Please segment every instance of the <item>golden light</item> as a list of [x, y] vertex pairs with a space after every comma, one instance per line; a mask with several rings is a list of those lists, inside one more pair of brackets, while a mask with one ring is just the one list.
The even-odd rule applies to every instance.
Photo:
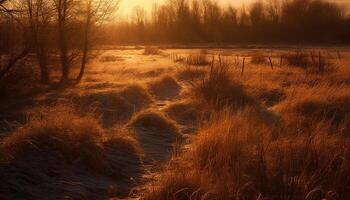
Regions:
[[[160, 5], [167, 1], [168, 0], [121, 0], [121, 3], [119, 11], [123, 16], [131, 14], [132, 10], [137, 6], [139, 6], [145, 8], [145, 10], [150, 11], [155, 3]], [[243, 4], [248, 4], [254, 1], [255, 0], [216, 0], [220, 3], [224, 5], [229, 4], [235, 5], [235, 6]]]
[[[169, 0], [121, 0], [121, 4], [120, 7], [119, 12], [122, 16], [126, 16], [130, 15], [135, 7], [138, 6], [145, 8], [145, 10], [149, 12], [152, 8], [154, 4], [158, 4], [160, 5], [164, 3]], [[231, 4], [235, 6], [239, 6], [243, 4], [248, 5], [251, 3], [260, 0], [212, 0], [218, 2], [223, 5]], [[330, 2], [334, 2], [339, 3], [347, 7], [350, 6], [350, 4], [349, 0], [329, 0]]]

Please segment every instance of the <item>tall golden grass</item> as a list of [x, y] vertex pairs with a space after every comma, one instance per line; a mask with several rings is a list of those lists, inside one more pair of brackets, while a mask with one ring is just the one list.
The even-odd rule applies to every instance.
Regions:
[[[195, 102], [201, 104], [201, 111], [206, 110], [205, 114], [210, 116], [202, 118], [199, 129], [189, 144], [189, 148], [175, 155], [171, 161], [166, 165], [158, 178], [147, 185], [144, 194], [144, 199], [148, 200], [167, 199], [182, 200], [187, 199], [285, 199], [294, 200], [305, 199], [309, 200], [324, 199], [350, 199], [350, 192], [348, 188], [350, 160], [350, 145], [348, 137], [350, 124], [349, 117], [349, 101], [350, 95], [347, 82], [341, 78], [341, 70], [327, 74], [315, 73], [309, 74], [302, 69], [286, 68], [276, 68], [273, 74], [270, 69], [259, 65], [255, 68], [249, 68], [245, 77], [234, 77], [238, 74], [225, 64], [215, 63], [210, 68], [207, 75], [194, 82], [189, 93], [195, 96]], [[268, 104], [264, 101], [274, 101]], [[339, 76], [341, 80], [334, 79]]]
[[[23, 125], [19, 126], [14, 132], [0, 141], [0, 167], [7, 166], [27, 156], [35, 155], [39, 152], [46, 152], [50, 155], [64, 159], [66, 163], [80, 163], [90, 171], [123, 179], [132, 176], [127, 167], [131, 163], [141, 166], [143, 156], [162, 162], [169, 158], [171, 149], [179, 142], [185, 142], [185, 148], [177, 149], [155, 178], [144, 186], [142, 198], [147, 200], [240, 199], [261, 199], [316, 200], [322, 199], [333, 200], [350, 199], [349, 181], [350, 173], [350, 145], [349, 141], [350, 125], [350, 72], [344, 63], [324, 56], [314, 63], [310, 56], [300, 52], [284, 58], [287, 66], [268, 68], [262, 61], [258, 53], [254, 65], [246, 67], [243, 77], [239, 69], [217, 56], [207, 67], [187, 65], [177, 71], [174, 78], [173, 74], [165, 74], [159, 77], [149, 76], [145, 85], [130, 84], [118, 90], [89, 93], [78, 98], [75, 108], [63, 105], [41, 109]], [[109, 130], [104, 129], [98, 120], [86, 111], [86, 107], [95, 106], [97, 112], [110, 122]], [[334, 68], [328, 71], [324, 67], [322, 59], [326, 59]], [[126, 158], [134, 159], [134, 162], [124, 162]], [[125, 128], [115, 126], [124, 122]], [[119, 117], [124, 120], [110, 120]], [[78, 114], [75, 110], [84, 111]]]
[[122, 129], [112, 129], [109, 131], [104, 130], [96, 119], [90, 115], [81, 116], [77, 114], [71, 106], [65, 105], [58, 105], [53, 107], [46, 107], [39, 109], [35, 115], [31, 116], [26, 124], [17, 128], [12, 134], [0, 141], [0, 152], [1, 164], [7, 164], [11, 165], [12, 161], [20, 160], [29, 155], [34, 155], [44, 151], [52, 156], [64, 159], [67, 163], [80, 162], [89, 169], [95, 172], [103, 174], [118, 174], [119, 172], [110, 167], [118, 164], [118, 160], [110, 159], [111, 151], [117, 151], [119, 155], [128, 154], [137, 159], [141, 159], [142, 155], [142, 151], [139, 146], [132, 133]]
[[345, 140], [345, 136], [329, 134], [325, 129], [315, 127], [312, 132], [297, 136], [287, 130], [280, 127], [270, 127], [251, 116], [251, 109], [244, 109], [235, 114], [230, 113], [229, 108], [219, 113], [215, 113], [208, 122], [204, 124], [192, 141], [190, 150], [180, 155], [170, 164], [157, 181], [149, 185], [144, 199], [273, 199], [312, 199], [327, 198], [346, 199], [348, 193], [346, 183], [349, 172], [349, 142]]

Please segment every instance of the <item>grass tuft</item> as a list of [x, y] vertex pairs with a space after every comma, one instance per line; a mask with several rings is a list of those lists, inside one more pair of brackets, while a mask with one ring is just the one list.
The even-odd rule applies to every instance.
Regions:
[[166, 76], [163, 76], [151, 81], [152, 82], [148, 83], [148, 87], [151, 93], [157, 97], [166, 98], [172, 98], [179, 94], [181, 87], [179, 83], [178, 83], [176, 79], [169, 75], [164, 75]]
[[[48, 153], [52, 156], [58, 158], [63, 158], [65, 162], [70, 163], [79, 162], [94, 172], [103, 174], [116, 173], [111, 166], [117, 164], [115, 160], [109, 158], [110, 154], [110, 150], [117, 150], [119, 155], [127, 153], [140, 160], [141, 156], [141, 151], [136, 141], [131, 134], [121, 130], [115, 130], [108, 132], [101, 127], [96, 119], [88, 115], [82, 117], [76, 114], [72, 107], [65, 105], [59, 105], [54, 107], [40, 109], [37, 115], [31, 117], [26, 125], [21, 126], [10, 135], [2, 140], [0, 144], [1, 163], [5, 163], [10, 164], [15, 161], [24, 159], [28, 156], [38, 155], [42, 152]], [[105, 145], [115, 143], [122, 144], [116, 148], [107, 149]], [[40, 164], [45, 166], [45, 163]]]
[[207, 76], [206, 76], [201, 80], [194, 84], [192, 88], [192, 92], [196, 98], [210, 105], [217, 107], [221, 107], [227, 105], [234, 107], [243, 107], [250, 104], [253, 104], [254, 100], [246, 93], [242, 86], [234, 81], [231, 77], [231, 73], [228, 64], [220, 61], [219, 63], [213, 63]]
[[268, 61], [265, 55], [261, 53], [254, 53], [251, 57], [251, 63], [254, 64], [264, 64], [268, 63]]
[[159, 132], [165, 132], [172, 133], [175, 135], [179, 133], [179, 128], [176, 123], [165, 115], [159, 112], [153, 111], [144, 111], [137, 114], [132, 118], [128, 125], [135, 128], [139, 128], [149, 130], [162, 130]]
[[144, 48], [143, 55], [160, 55], [161, 53], [161, 52], [158, 47], [147, 46]]

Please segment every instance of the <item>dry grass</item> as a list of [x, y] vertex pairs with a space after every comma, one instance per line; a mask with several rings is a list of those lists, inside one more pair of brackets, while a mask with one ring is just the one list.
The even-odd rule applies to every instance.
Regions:
[[320, 74], [324, 74], [324, 73], [328, 74], [332, 72], [334, 72], [334, 67], [330, 61], [327, 56], [323, 55], [323, 53], [319, 52], [318, 53], [312, 52], [297, 51], [297, 52], [284, 55], [281, 56], [283, 61], [288, 65], [290, 66], [299, 67], [303, 69], [306, 69], [308, 73]]
[[177, 72], [176, 76], [179, 80], [189, 82], [191, 83], [197, 79], [205, 76], [206, 72], [206, 70], [204, 69], [192, 66], [187, 65], [178, 69]]
[[137, 114], [133, 117], [129, 123], [129, 127], [139, 128], [147, 130], [157, 130], [153, 132], [163, 134], [163, 132], [171, 133], [175, 135], [179, 134], [179, 128], [175, 122], [162, 113], [150, 110], [151, 111], [144, 111]]
[[158, 47], [148, 46], [147, 46], [144, 48], [143, 55], [157, 55], [161, 54], [161, 52]]
[[283, 89], [279, 88], [260, 88], [256, 87], [258, 88], [252, 88], [252, 90], [248, 92], [252, 97], [253, 98], [259, 101], [264, 105], [267, 107], [270, 107], [275, 105], [279, 103], [285, 99], [286, 97], [285, 91]]
[[202, 53], [196, 54], [192, 54], [188, 55], [186, 59], [185, 58], [185, 63], [188, 65], [201, 66], [205, 66], [210, 64], [210, 60], [208, 58], [206, 54], [201, 52]]
[[[92, 116], [78, 116], [71, 107], [62, 105], [59, 106], [41, 109], [36, 116], [31, 117], [26, 125], [20, 127], [13, 133], [1, 141], [0, 145], [1, 163], [6, 164], [26, 158], [28, 156], [40, 156], [40, 152], [48, 153], [52, 156], [62, 159], [68, 163], [72, 163], [79, 162], [94, 172], [111, 175], [120, 173], [111, 166], [118, 165], [117, 161], [110, 158], [110, 151], [118, 151], [118, 155], [129, 154], [137, 159], [141, 158], [141, 151], [137, 143], [132, 134], [122, 130], [116, 130], [108, 131], [104, 130]], [[40, 163], [42, 166], [46, 163]]]
[[83, 113], [90, 112], [96, 113], [94, 114], [99, 117], [104, 126], [108, 127], [112, 126], [121, 121], [123, 121], [131, 117], [135, 109], [133, 105], [121, 98], [117, 92], [102, 91], [104, 92], [96, 92], [92, 93], [84, 94], [73, 99], [76, 109]]
[[184, 101], [178, 102], [171, 104], [164, 109], [164, 110], [166, 113], [177, 121], [182, 122], [197, 122], [201, 117], [201, 112], [203, 112], [203, 110], [201, 110], [199, 105], [193, 102], [194, 101], [186, 100], [188, 101]]
[[155, 95], [156, 97], [167, 98], [171, 98], [179, 94], [181, 87], [175, 78], [170, 75], [165, 75], [155, 79], [148, 83], [148, 87], [151, 94]]
[[321, 83], [311, 86], [298, 87], [298, 90], [292, 89], [287, 95], [286, 100], [275, 106], [273, 109], [281, 114], [285, 121], [294, 126], [298, 124], [305, 126], [309, 126], [316, 122], [324, 121], [328, 121], [332, 124], [338, 126], [344, 123], [350, 123], [348, 118], [350, 111], [350, 92], [347, 85], [341, 85], [333, 86], [329, 84], [325, 83]]
[[117, 123], [125, 121], [131, 118], [132, 115], [142, 109], [147, 107], [153, 100], [152, 96], [148, 93], [147, 89], [137, 84], [130, 84], [119, 90], [95, 92], [91, 93], [84, 94], [74, 99], [76, 106], [81, 112], [94, 112], [98, 116], [100, 116], [104, 126], [110, 127]]
[[248, 110], [237, 113], [234, 117], [227, 111], [215, 115], [199, 132], [197, 136], [191, 142], [192, 149], [188, 152], [182, 154], [170, 164], [168, 168], [157, 181], [149, 185], [144, 199], [266, 199], [316, 199], [320, 197], [330, 198], [330, 194], [341, 199], [347, 199], [346, 185], [344, 177], [349, 176], [349, 163], [347, 159], [350, 147], [348, 142], [338, 135], [330, 135], [321, 129], [314, 129], [314, 132], [298, 137], [286, 135], [278, 138], [273, 137], [278, 129], [269, 127], [253, 119]]
[[[21, 164], [48, 155], [64, 161], [68, 166], [77, 165], [92, 172], [124, 180], [134, 176], [136, 168], [141, 166], [142, 151], [147, 162], [155, 172], [155, 180], [144, 179], [145, 183], [136, 181], [142, 189], [144, 199], [154, 200], [219, 199], [286, 199], [291, 200], [350, 199], [349, 181], [350, 173], [350, 144], [349, 140], [350, 126], [350, 72], [347, 59], [339, 60], [322, 55], [319, 59], [305, 51], [302, 51], [283, 56], [283, 67], [276, 66], [272, 69], [259, 57], [254, 65], [247, 64], [242, 77], [240, 65], [230, 65], [219, 57], [207, 67], [184, 65], [174, 75], [172, 71], [154, 69], [139, 73], [145, 86], [130, 83], [131, 76], [121, 73], [124, 79], [113, 84], [102, 83], [82, 89], [81, 94], [76, 103], [80, 116], [70, 107], [53, 107], [39, 112], [38, 116], [30, 119], [26, 125], [22, 125], [6, 138], [0, 141], [1, 171], [5, 167], [6, 177], [11, 176], [11, 172], [18, 160], [24, 160]], [[102, 118], [102, 125], [90, 115], [83, 115], [91, 111]], [[240, 56], [254, 55], [243, 50]], [[124, 123], [127, 128], [113, 128]], [[199, 63], [196, 57], [192, 63]], [[184, 148], [174, 148], [177, 144]], [[102, 129], [109, 126], [110, 130]]]
[[152, 96], [151, 96], [146, 88], [138, 84], [131, 84], [127, 86], [119, 92], [118, 92], [121, 97], [126, 101], [132, 104], [137, 109], [139, 109], [148, 105], [153, 102]]
[[171, 156], [171, 152], [178, 141], [180, 141], [182, 136], [180, 132], [180, 128], [178, 127], [177, 123], [164, 114], [158, 111], [151, 110], [147, 110], [139, 113], [134, 116], [127, 125], [131, 129], [136, 133], [137, 138], [141, 145], [145, 153], [147, 158], [157, 161], [163, 161], [167, 160]]
[[207, 76], [193, 85], [191, 92], [197, 99], [207, 104], [211, 105], [215, 107], [221, 107], [225, 105], [229, 105], [233, 107], [241, 107], [249, 104], [253, 104], [254, 100], [250, 97], [248, 95], [243, 88], [243, 86], [236, 82], [231, 78], [231, 74], [230, 69], [228, 64], [220, 61], [221, 62], [213, 63]]
[[106, 55], [104, 56], [102, 56], [99, 61], [104, 63], [105, 62], [113, 62], [122, 61], [125, 59], [120, 56]]
[[267, 57], [264, 54], [260, 53], [255, 53], [251, 56], [251, 60], [250, 60], [252, 64], [264, 64], [268, 63]]
[[211, 61], [208, 57], [208, 53], [206, 49], [203, 49], [198, 52], [200, 53], [193, 53], [189, 54], [186, 56], [179, 55], [174, 53], [170, 55], [170, 58], [176, 63], [181, 63], [186, 65], [195, 66], [206, 66], [210, 64], [211, 62]]
[[[300, 52], [292, 56], [288, 62], [288, 66], [298, 66], [298, 68], [277, 68], [272, 72], [259, 64], [254, 68], [248, 68], [244, 77], [237, 77], [239, 72], [232, 71], [217, 64], [213, 65], [206, 77], [194, 84], [190, 91], [195, 95], [197, 101], [217, 105], [221, 105], [219, 110], [211, 108], [212, 114], [210, 118], [202, 118], [201, 127], [196, 135], [191, 139], [188, 150], [175, 155], [161, 173], [160, 177], [147, 185], [144, 199], [283, 199], [295, 200], [300, 199], [314, 200], [319, 199], [350, 199], [350, 193], [348, 188], [350, 160], [350, 144], [348, 138], [350, 123], [349, 112], [350, 98], [348, 79], [343, 75], [348, 73], [345, 66], [336, 68], [332, 73], [323, 73], [319, 69], [320, 63], [314, 64], [309, 55], [304, 55]], [[262, 102], [277, 118], [268, 120], [273, 114], [260, 107], [258, 102]], [[183, 105], [174, 105], [177, 114], [186, 109]], [[321, 57], [321, 66], [330, 66], [327, 64], [323, 65], [323, 57]], [[325, 67], [323, 72], [327, 72], [329, 68]]]
[[288, 54], [282, 56], [284, 61], [287, 62], [288, 65], [297, 67], [306, 68], [311, 64], [311, 62], [307, 53], [298, 51], [297, 52]]

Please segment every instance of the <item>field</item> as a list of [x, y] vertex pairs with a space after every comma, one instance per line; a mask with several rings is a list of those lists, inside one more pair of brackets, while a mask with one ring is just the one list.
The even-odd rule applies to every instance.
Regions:
[[[10, 73], [0, 85], [0, 199], [143, 199], [148, 200], [225, 199], [322, 200], [350, 199], [350, 49], [346, 47], [275, 47], [253, 46], [220, 48], [188, 47], [102, 47], [92, 52], [85, 76], [80, 83], [60, 87], [54, 84], [42, 85], [34, 78], [28, 79], [26, 75], [38, 73], [29, 63], [19, 72]], [[53, 72], [53, 81], [59, 76]]]

